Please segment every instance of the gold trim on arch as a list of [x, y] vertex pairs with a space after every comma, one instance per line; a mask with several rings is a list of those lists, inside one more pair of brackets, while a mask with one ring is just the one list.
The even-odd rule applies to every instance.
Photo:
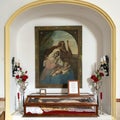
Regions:
[[5, 106], [6, 116], [6, 120], [11, 120], [12, 118], [11, 114], [10, 113], [10, 92], [9, 94], [10, 88], [10, 27], [12, 23], [13, 21], [14, 23], [15, 18], [25, 11], [31, 8], [33, 8], [39, 6], [50, 4], [62, 3], [65, 4], [71, 4], [81, 6], [87, 7], [95, 11], [100, 14], [100, 15], [104, 17], [104, 18], [107, 22], [109, 25], [111, 29], [112, 49], [111, 53], [112, 67], [111, 65], [112, 71], [112, 76], [111, 81], [112, 79], [111, 86], [112, 84], [111, 89], [112, 87], [111, 91], [112, 111], [111, 110], [113, 120], [117, 119], [116, 118], [116, 98], [115, 100], [116, 96], [116, 31], [115, 26], [112, 20], [107, 13], [97, 6], [93, 4], [84, 1], [72, 0], [40, 0], [33, 2], [29, 3], [26, 5], [17, 10], [14, 14], [10, 17], [5, 26], [5, 72], [5, 95], [6, 99]]

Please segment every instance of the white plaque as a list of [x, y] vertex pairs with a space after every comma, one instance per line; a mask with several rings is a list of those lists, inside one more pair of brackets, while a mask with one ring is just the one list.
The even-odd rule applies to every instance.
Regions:
[[78, 80], [69, 80], [68, 83], [68, 94], [71, 95], [79, 95], [79, 84]]

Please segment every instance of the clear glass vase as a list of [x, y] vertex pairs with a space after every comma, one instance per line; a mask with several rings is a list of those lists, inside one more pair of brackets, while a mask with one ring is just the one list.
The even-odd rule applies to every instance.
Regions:
[[25, 97], [25, 91], [27, 87], [28, 83], [26, 82], [22, 82], [18, 84], [20, 85], [19, 86], [20, 98], [18, 102], [19, 102], [19, 108], [18, 108], [20, 113], [23, 113], [24, 111], [24, 103], [25, 99], [24, 101]]

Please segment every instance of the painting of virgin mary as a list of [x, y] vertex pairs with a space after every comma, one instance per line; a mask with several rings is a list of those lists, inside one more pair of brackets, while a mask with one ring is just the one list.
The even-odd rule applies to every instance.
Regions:
[[50, 87], [55, 85], [56, 86], [67, 86], [68, 82], [68, 80], [76, 80], [78, 75], [78, 69], [75, 68], [79, 65], [78, 58], [79, 53], [78, 50], [78, 44], [74, 37], [68, 32], [67, 31], [59, 30], [58, 29], [56, 30], [49, 31], [49, 30], [44, 31], [40, 31], [39, 33], [41, 37], [38, 43], [39, 47], [39, 63], [39, 82], [36, 82], [39, 84], [43, 86], [49, 85], [48, 86]]
[[45, 51], [45, 55], [43, 63], [44, 68], [41, 75], [40, 79], [40, 83], [49, 84], [67, 84], [68, 82], [68, 80], [72, 80], [76, 79], [74, 77], [74, 73], [71, 67], [71, 60], [70, 60], [72, 57], [72, 53], [69, 46], [69, 41], [67, 41], [68, 49], [68, 51], [65, 46], [65, 42], [64, 41], [60, 41], [57, 43], [59, 44], [50, 48]]

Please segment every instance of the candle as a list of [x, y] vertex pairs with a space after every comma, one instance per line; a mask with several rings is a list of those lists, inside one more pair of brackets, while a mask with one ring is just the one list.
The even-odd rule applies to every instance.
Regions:
[[103, 58], [101, 58], [101, 63], [103, 63]]
[[19, 101], [20, 98], [20, 93], [18, 91], [17, 95]]
[[103, 56], [103, 62], [106, 62], [106, 58], [107, 57]]
[[102, 92], [100, 92], [100, 97], [101, 101], [102, 99], [103, 95], [102, 97]]

